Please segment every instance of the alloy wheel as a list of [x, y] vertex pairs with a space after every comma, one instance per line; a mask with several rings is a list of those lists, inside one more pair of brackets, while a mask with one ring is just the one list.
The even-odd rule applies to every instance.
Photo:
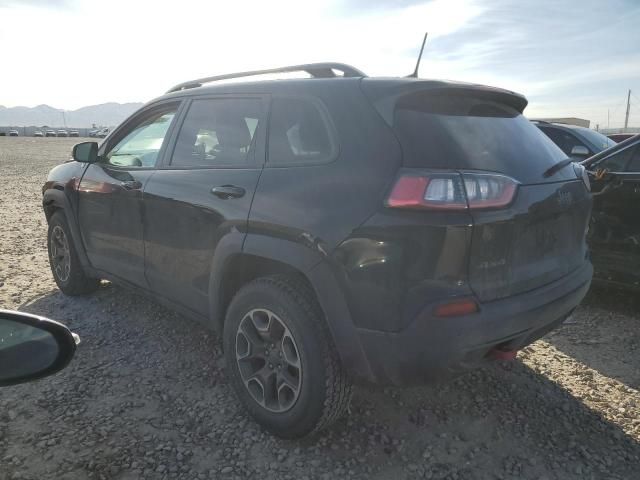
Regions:
[[60, 282], [65, 282], [69, 279], [71, 266], [70, 257], [69, 244], [64, 230], [57, 224], [52, 230], [50, 242], [51, 258], [52, 266], [56, 276]]
[[286, 324], [272, 311], [265, 309], [254, 309], [247, 313], [239, 324], [236, 334], [236, 361], [243, 383], [254, 400], [264, 408], [275, 413], [283, 413], [292, 408], [299, 396], [302, 384], [302, 367], [298, 348], [294, 338]]

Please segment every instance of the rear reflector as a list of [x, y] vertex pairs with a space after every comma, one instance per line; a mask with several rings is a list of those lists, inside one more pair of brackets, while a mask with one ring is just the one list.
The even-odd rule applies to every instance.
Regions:
[[500, 208], [510, 205], [516, 193], [518, 183], [511, 178], [500, 174], [486, 173], [421, 173], [411, 172], [400, 174], [387, 200], [387, 206], [394, 208], [402, 208], [436, 210], [455, 210]]
[[447, 317], [460, 316], [478, 312], [479, 308], [477, 302], [472, 299], [462, 299], [449, 303], [438, 305], [434, 311], [435, 316], [442, 317]]

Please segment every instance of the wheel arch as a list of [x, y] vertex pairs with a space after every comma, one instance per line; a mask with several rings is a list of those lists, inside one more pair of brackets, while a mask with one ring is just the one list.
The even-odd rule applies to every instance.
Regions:
[[88, 272], [94, 272], [86, 253], [78, 225], [76, 219], [72, 205], [62, 188], [54, 187], [46, 189], [43, 193], [43, 198], [42, 203], [47, 223], [56, 212], [61, 211], [65, 216], [78, 257], [83, 268]]
[[242, 286], [259, 277], [280, 274], [286, 274], [297, 277], [313, 294], [328, 326], [344, 367], [353, 377], [364, 380], [374, 379], [349, 311], [344, 295], [338, 285], [338, 281], [327, 260], [320, 252], [300, 243], [289, 240], [261, 235], [248, 234], [241, 247], [236, 241], [221, 242], [222, 249], [217, 248], [212, 267], [210, 285], [210, 322], [215, 331], [222, 332], [227, 308], [233, 296]]

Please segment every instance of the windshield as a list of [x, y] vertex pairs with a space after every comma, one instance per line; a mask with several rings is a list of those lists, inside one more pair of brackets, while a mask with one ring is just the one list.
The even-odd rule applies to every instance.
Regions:
[[579, 133], [589, 142], [594, 146], [598, 148], [598, 152], [606, 149], [612, 146], [616, 145], [616, 142], [602, 134], [594, 130], [586, 128], [579, 128]]

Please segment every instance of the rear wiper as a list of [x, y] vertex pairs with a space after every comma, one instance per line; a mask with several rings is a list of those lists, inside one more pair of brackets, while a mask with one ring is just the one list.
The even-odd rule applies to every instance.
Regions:
[[548, 169], [543, 173], [543, 177], [547, 178], [550, 177], [568, 165], [570, 165], [574, 161], [569, 158], [567, 158], [563, 160], [554, 165]]

